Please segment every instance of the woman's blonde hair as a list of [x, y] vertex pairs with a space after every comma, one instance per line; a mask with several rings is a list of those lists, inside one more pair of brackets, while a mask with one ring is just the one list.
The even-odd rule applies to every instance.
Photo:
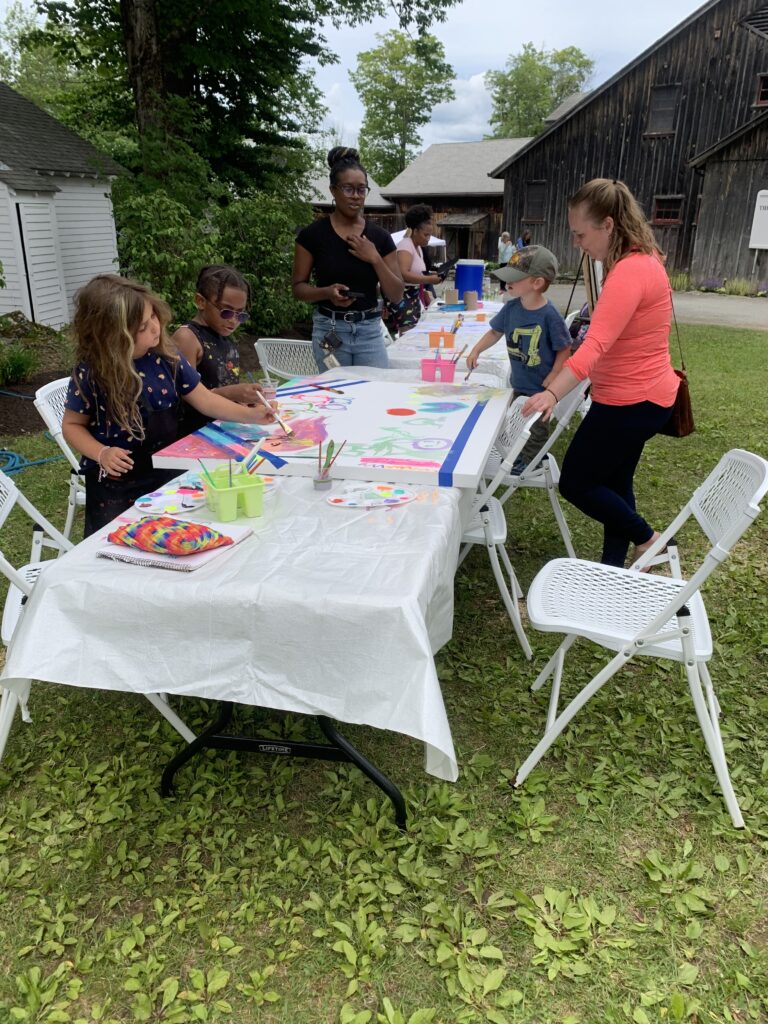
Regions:
[[586, 217], [598, 226], [608, 217], [612, 218], [614, 225], [608, 254], [603, 261], [604, 273], [608, 273], [613, 265], [630, 251], [639, 251], [649, 254], [659, 254], [659, 248], [650, 226], [639, 204], [625, 183], [620, 181], [596, 177], [583, 185], [568, 201], [569, 210], [583, 205]]
[[178, 354], [166, 331], [171, 315], [170, 307], [147, 287], [135, 281], [112, 274], [102, 274], [93, 278], [76, 293], [72, 330], [77, 362], [87, 364], [91, 384], [103, 397], [106, 406], [102, 411], [96, 401], [95, 415], [98, 421], [103, 410], [108, 420], [126, 431], [134, 438], [144, 438], [144, 430], [139, 401], [143, 385], [133, 361], [134, 338], [144, 319], [145, 303], [150, 304], [160, 323], [160, 338], [154, 350], [175, 368]]

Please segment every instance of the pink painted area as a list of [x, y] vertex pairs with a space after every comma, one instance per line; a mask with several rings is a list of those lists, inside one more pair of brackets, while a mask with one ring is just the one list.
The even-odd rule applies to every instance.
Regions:
[[359, 461], [361, 465], [389, 468], [415, 469], [426, 470], [440, 470], [442, 467], [442, 463], [429, 460], [423, 460], [406, 458], [388, 457], [379, 457], [371, 456], [369, 457], [361, 457]]
[[289, 424], [294, 433], [293, 438], [279, 431], [264, 439], [260, 445], [263, 449], [276, 453], [295, 453], [303, 450], [316, 448], [319, 444], [327, 439], [328, 435], [325, 425], [325, 418], [321, 416], [291, 419]]

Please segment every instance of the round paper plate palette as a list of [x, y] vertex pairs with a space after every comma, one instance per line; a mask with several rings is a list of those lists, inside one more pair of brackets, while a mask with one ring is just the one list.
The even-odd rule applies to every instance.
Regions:
[[169, 513], [174, 514], [198, 508], [205, 503], [205, 494], [199, 477], [192, 475], [185, 476], [139, 498], [135, 503], [135, 507], [144, 513], [153, 514]]
[[395, 484], [381, 483], [348, 484], [340, 494], [331, 495], [326, 499], [327, 503], [337, 508], [359, 508], [394, 507], [406, 504], [415, 499], [416, 493], [408, 487]]

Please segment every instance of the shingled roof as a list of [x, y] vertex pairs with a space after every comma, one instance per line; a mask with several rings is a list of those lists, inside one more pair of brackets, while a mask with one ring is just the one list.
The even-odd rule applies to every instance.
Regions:
[[503, 194], [503, 182], [488, 177], [491, 170], [529, 142], [530, 138], [496, 139], [458, 143], [433, 144], [410, 164], [386, 186], [381, 189], [384, 197], [409, 197], [446, 195], [453, 196], [475, 195], [486, 196], [499, 196]]
[[17, 188], [33, 189], [37, 186], [52, 191], [52, 185], [44, 176], [57, 175], [80, 175], [99, 178], [113, 176], [124, 172], [124, 168], [51, 116], [4, 83], [0, 82], [0, 179]]

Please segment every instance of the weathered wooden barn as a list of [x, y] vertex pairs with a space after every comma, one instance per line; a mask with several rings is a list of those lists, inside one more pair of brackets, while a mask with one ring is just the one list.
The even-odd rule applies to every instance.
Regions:
[[[690, 271], [693, 267], [703, 180], [695, 159], [757, 118], [768, 104], [768, 4], [762, 0], [711, 0], [599, 87], [595, 89], [528, 144], [491, 171], [493, 177], [504, 179], [504, 220], [511, 230], [529, 228], [535, 241], [551, 247], [566, 266], [574, 268], [578, 260], [570, 239], [567, 221], [567, 200], [585, 181], [598, 176], [625, 180], [646, 210], [671, 270]], [[714, 274], [714, 268], [697, 259], [697, 273], [704, 277]], [[732, 196], [727, 200], [754, 206], [754, 196]], [[725, 276], [734, 276], [735, 269], [721, 267]]]
[[743, 126], [692, 161], [690, 166], [702, 176], [701, 199], [691, 272], [694, 280], [720, 287], [727, 279], [736, 277], [750, 279], [764, 291], [768, 282], [768, 249], [750, 249], [749, 244], [755, 208], [755, 198], [760, 191], [768, 190], [768, 107], [756, 119]]
[[385, 197], [395, 202], [402, 217], [411, 205], [425, 203], [431, 206], [435, 214], [435, 230], [446, 240], [448, 257], [496, 259], [499, 234], [508, 227], [502, 216], [504, 186], [489, 176], [491, 169], [525, 145], [530, 139], [496, 139], [459, 143], [435, 144], [429, 147], [382, 190]]

